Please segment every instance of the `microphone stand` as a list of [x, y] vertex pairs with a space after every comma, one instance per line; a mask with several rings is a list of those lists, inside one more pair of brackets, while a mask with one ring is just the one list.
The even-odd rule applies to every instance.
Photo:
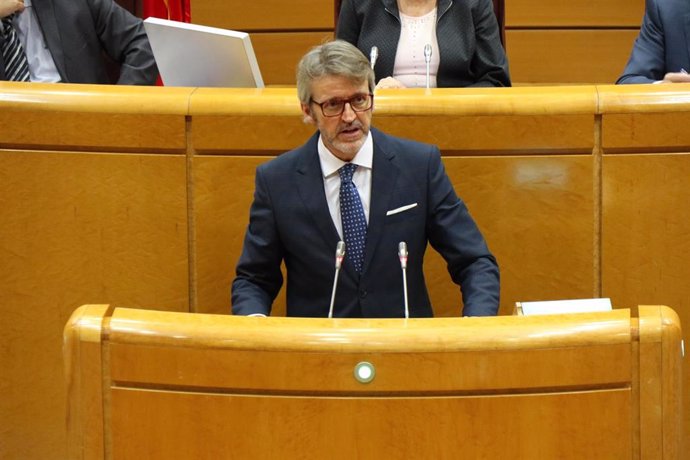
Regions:
[[336, 248], [335, 265], [335, 273], [334, 277], [331, 297], [329, 309], [328, 318], [332, 318], [337, 284], [339, 273], [341, 268], [345, 253], [345, 244], [343, 241], [339, 241]]
[[409, 313], [408, 294], [407, 287], [406, 272], [408, 256], [407, 246], [405, 242], [399, 242], [399, 249], [398, 253], [402, 270], [403, 286], [404, 300], [404, 304], [405, 318], [408, 319], [409, 317]]
[[432, 48], [430, 44], [426, 44], [424, 48], [424, 55], [426, 66], [426, 87], [427, 91], [429, 90], [430, 86], [430, 67], [432, 52]]
[[370, 51], [370, 62], [371, 68], [373, 71], [378, 57], [378, 50], [377, 46], [372, 46], [372, 47]]

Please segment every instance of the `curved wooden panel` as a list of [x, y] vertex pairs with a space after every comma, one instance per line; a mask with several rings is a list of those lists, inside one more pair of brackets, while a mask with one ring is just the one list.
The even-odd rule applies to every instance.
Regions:
[[[64, 331], [71, 357], [100, 338], [103, 355], [80, 355], [83, 368], [69, 367], [72, 378], [82, 374], [103, 385], [103, 412], [97, 401], [91, 411], [72, 391], [72, 406], [84, 409], [82, 420], [101, 417], [106, 443], [98, 458], [216, 458], [228, 452], [241, 458], [299, 457], [306, 451], [321, 459], [336, 448], [353, 458], [366, 446], [366, 458], [383, 458], [397, 451], [449, 459], [461, 449], [464, 454], [486, 458], [567, 458], [643, 458], [657, 446], [655, 458], [679, 458], [680, 326], [676, 314], [667, 307], [639, 307], [640, 318], [631, 318], [628, 310], [570, 315], [398, 320], [259, 318], [117, 309], [103, 322], [103, 310], [85, 307], [75, 314]], [[97, 440], [92, 431], [71, 418], [70, 429], [77, 447]], [[356, 363], [369, 361], [377, 371], [371, 383], [359, 383], [352, 374]], [[93, 335], [93, 325], [101, 325], [101, 333]]]
[[[376, 93], [374, 125], [392, 134], [437, 144], [446, 155], [463, 153], [474, 154], [481, 152], [505, 154], [556, 153], [591, 153], [593, 147], [594, 113], [596, 109], [596, 88], [583, 86], [575, 88], [511, 88], [435, 90], [427, 94], [422, 90], [381, 90]], [[250, 153], [261, 150], [277, 153], [292, 149], [304, 142], [314, 131], [314, 126], [302, 124], [295, 88], [269, 88], [261, 90], [226, 90], [200, 89], [191, 97], [190, 112], [193, 118], [192, 139], [196, 151], [200, 153], [226, 153], [231, 152]], [[458, 137], [457, 133], [473, 133]], [[417, 115], [409, 117], [412, 110]]]
[[630, 114], [659, 113], [668, 112], [672, 113], [689, 111], [690, 105], [690, 83], [679, 83], [670, 85], [663, 84], [657, 85], [652, 84], [640, 85], [604, 85], [598, 86], [599, 112], [604, 115], [619, 114]]
[[84, 305], [73, 312], [64, 329], [64, 345], [63, 354], [68, 405], [66, 415], [67, 425], [73, 428], [69, 434], [70, 458], [98, 458], [104, 451], [104, 433], [102, 373], [103, 367], [101, 356], [103, 321], [113, 310], [107, 305]]
[[0, 112], [0, 124], [3, 128], [0, 147], [12, 148], [67, 149], [99, 151], [142, 152], [158, 152], [163, 151], [183, 153], [186, 146], [184, 132], [188, 98], [193, 88], [168, 88], [158, 91], [145, 87], [131, 86], [61, 85], [57, 92], [52, 84], [0, 82], [0, 98], [3, 102]]
[[[123, 308], [116, 308], [107, 327], [110, 346], [128, 345], [149, 347], [158, 346], [183, 349], [273, 351], [303, 353], [317, 352], [342, 353], [407, 353], [533, 350], [585, 346], [628, 344], [631, 339], [629, 310], [624, 309], [601, 313], [537, 316], [505, 316], [489, 317], [402, 319], [352, 319], [300, 318], [282, 317], [272, 318], [195, 314]], [[121, 373], [151, 372], [155, 371], [122, 366]], [[590, 369], [593, 374], [611, 372], [605, 369]], [[551, 328], [549, 335], [540, 333]], [[224, 366], [231, 367], [234, 363], [228, 362]], [[413, 381], [404, 385], [416, 385]]]

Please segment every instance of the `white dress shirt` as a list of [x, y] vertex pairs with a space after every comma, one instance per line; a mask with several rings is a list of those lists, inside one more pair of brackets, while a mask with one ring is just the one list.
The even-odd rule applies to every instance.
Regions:
[[[324, 188], [330, 213], [340, 238], [344, 239], [341, 220], [339, 195], [340, 189], [340, 178], [338, 170], [347, 163], [333, 155], [324, 144], [320, 135], [318, 143], [318, 151], [324, 183]], [[370, 132], [362, 147], [350, 163], [359, 165], [353, 176], [353, 180], [361, 199], [367, 223], [369, 222], [369, 215], [371, 195], [371, 188], [373, 157], [373, 141]]]
[[430, 65], [430, 87], [437, 87], [436, 78], [440, 62], [439, 49], [436, 33], [437, 11], [435, 7], [431, 12], [419, 17], [410, 16], [400, 13], [401, 25], [401, 31], [395, 58], [393, 77], [408, 87], [426, 87], [426, 62], [424, 54], [425, 45], [430, 43], [432, 50]]
[[44, 39], [43, 33], [37, 19], [36, 14], [32, 6], [32, 0], [24, 0], [24, 11], [15, 15], [13, 19], [13, 24], [26, 54], [30, 73], [30, 80], [33, 82], [59, 82], [61, 79], [51, 53]]

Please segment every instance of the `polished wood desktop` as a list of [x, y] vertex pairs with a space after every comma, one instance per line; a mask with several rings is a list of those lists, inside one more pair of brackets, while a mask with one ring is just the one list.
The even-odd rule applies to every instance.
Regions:
[[[69, 409], [70, 459], [107, 459], [336, 458], [349, 459], [411, 458], [560, 459], [680, 459], [681, 330], [677, 315], [669, 307], [639, 306], [639, 316], [626, 309], [607, 312], [563, 315], [395, 320], [260, 318], [150, 311], [90, 305], [77, 309], [65, 327], [65, 356]], [[375, 371], [373, 381], [358, 380], [353, 372], [359, 363], [369, 363]]]

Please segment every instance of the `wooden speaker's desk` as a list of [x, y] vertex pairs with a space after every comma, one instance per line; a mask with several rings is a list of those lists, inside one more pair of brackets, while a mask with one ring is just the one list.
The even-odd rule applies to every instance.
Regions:
[[[556, 459], [674, 459], [680, 456], [680, 387], [681, 333], [678, 317], [669, 307], [641, 306], [636, 317], [628, 309], [601, 313], [550, 316], [389, 320], [259, 318], [150, 311], [92, 305], [79, 307], [65, 327], [65, 358], [69, 398], [70, 458], [102, 459], [336, 458], [351, 459], [415, 458]], [[362, 383], [353, 376], [357, 364], [369, 362], [376, 372], [371, 382]]]

